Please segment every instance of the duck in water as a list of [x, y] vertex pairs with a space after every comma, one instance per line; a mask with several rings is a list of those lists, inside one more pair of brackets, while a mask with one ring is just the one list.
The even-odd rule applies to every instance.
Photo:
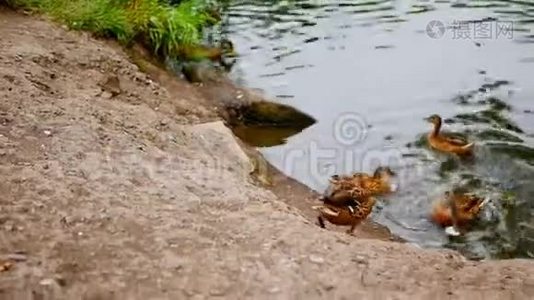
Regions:
[[488, 199], [483, 199], [473, 194], [454, 191], [452, 192], [447, 191], [445, 194], [445, 198], [437, 201], [432, 208], [431, 219], [437, 224], [445, 228], [446, 233], [449, 235], [456, 236], [460, 235], [460, 229], [464, 228], [472, 223], [477, 217], [484, 206], [488, 201]]
[[473, 154], [474, 142], [469, 143], [468, 141], [464, 139], [441, 131], [442, 121], [441, 116], [435, 114], [425, 119], [425, 120], [433, 124], [433, 128], [431, 132], [427, 134], [427, 139], [430, 146], [432, 148], [439, 151], [449, 153], [453, 153], [460, 156], [469, 156]]

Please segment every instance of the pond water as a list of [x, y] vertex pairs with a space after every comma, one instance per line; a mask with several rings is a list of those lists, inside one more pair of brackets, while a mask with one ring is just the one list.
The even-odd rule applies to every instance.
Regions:
[[[534, 257], [534, 149], [534, 115], [534, 1], [523, 0], [503, 1], [387, 1], [381, 0], [359, 1], [237, 1], [229, 1], [223, 17], [223, 34], [234, 42], [239, 58], [230, 75], [236, 82], [258, 90], [279, 102], [291, 105], [313, 116], [319, 122], [288, 139], [268, 138], [268, 131], [258, 132], [254, 139], [267, 159], [280, 170], [320, 192], [324, 190], [331, 175], [356, 171], [372, 172], [378, 164], [389, 164], [398, 174], [399, 192], [382, 200], [373, 213], [372, 218], [406, 240], [425, 247], [449, 247], [458, 249], [473, 258]], [[474, 192], [490, 199], [474, 229], [462, 237], [449, 238], [427, 218], [432, 202], [456, 185], [466, 185]], [[464, 162], [428, 150], [420, 141], [420, 136], [430, 130], [430, 124], [422, 120], [435, 112], [446, 119], [446, 130], [464, 132], [477, 143], [475, 161]], [[277, 144], [260, 142], [262, 133], [267, 141], [278, 140]]]

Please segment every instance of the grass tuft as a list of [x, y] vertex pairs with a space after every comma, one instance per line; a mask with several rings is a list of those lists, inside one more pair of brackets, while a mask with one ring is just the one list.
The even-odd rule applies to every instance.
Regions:
[[167, 56], [176, 55], [180, 46], [199, 43], [202, 36], [202, 29], [214, 20], [207, 12], [208, 4], [205, 0], [185, 0], [176, 5], [170, 5], [168, 1], [156, 0], [7, 0], [8, 4], [15, 7], [20, 7], [48, 15], [55, 20], [65, 24], [71, 29], [88, 31], [98, 36], [114, 38], [123, 43], [128, 43], [136, 39], [141, 39], [157, 54]]

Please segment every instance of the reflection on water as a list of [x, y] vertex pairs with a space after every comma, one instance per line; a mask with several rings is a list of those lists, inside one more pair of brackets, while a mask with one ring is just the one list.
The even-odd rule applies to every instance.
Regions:
[[[529, 185], [533, 178], [534, 116], [528, 112], [534, 110], [534, 4], [527, 1], [396, 1], [380, 0], [358, 1], [237, 1], [228, 1], [223, 26], [224, 34], [235, 42], [240, 57], [231, 74], [237, 82], [263, 91], [280, 102], [292, 105], [316, 118], [318, 123], [289, 138], [290, 132], [276, 132], [259, 135], [251, 132], [258, 146], [274, 146], [260, 149], [269, 161], [288, 174], [319, 191], [325, 189], [329, 175], [356, 171], [372, 171], [378, 163], [393, 165], [400, 174], [400, 191], [382, 202], [372, 217], [407, 240], [429, 247], [454, 247], [473, 257], [529, 257], [534, 241], [534, 188]], [[461, 238], [449, 239], [427, 219], [431, 203], [454, 185], [468, 184], [475, 192], [491, 199], [475, 229]], [[428, 151], [417, 139], [431, 128], [422, 118], [439, 113], [446, 121], [447, 130], [462, 132], [478, 142], [476, 161], [469, 163], [455, 161], [447, 156]], [[357, 116], [351, 121], [346, 121], [346, 115]]]

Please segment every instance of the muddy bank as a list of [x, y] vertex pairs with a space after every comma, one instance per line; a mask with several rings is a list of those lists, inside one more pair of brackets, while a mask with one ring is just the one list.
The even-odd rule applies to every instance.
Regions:
[[[451, 251], [422, 250], [412, 245], [366, 238], [366, 227], [359, 228], [356, 239], [342, 233], [320, 230], [300, 207], [299, 196], [312, 201], [313, 195], [280, 184], [276, 176], [271, 178], [274, 189], [270, 191], [260, 186], [251, 176], [255, 163], [248, 159], [205, 96], [198, 88], [187, 83], [148, 76], [128, 60], [128, 55], [111, 42], [94, 40], [86, 34], [71, 32], [45, 21], [0, 10], [0, 209], [0, 266], [9, 261], [12, 267], [0, 269], [0, 299], [7, 299], [267, 299], [324, 298], [351, 299], [360, 296], [427, 299], [433, 296], [463, 298], [478, 296], [487, 299], [530, 299], [534, 293], [534, 263], [526, 260], [472, 262]], [[116, 76], [120, 83], [120, 93], [112, 87]]]

